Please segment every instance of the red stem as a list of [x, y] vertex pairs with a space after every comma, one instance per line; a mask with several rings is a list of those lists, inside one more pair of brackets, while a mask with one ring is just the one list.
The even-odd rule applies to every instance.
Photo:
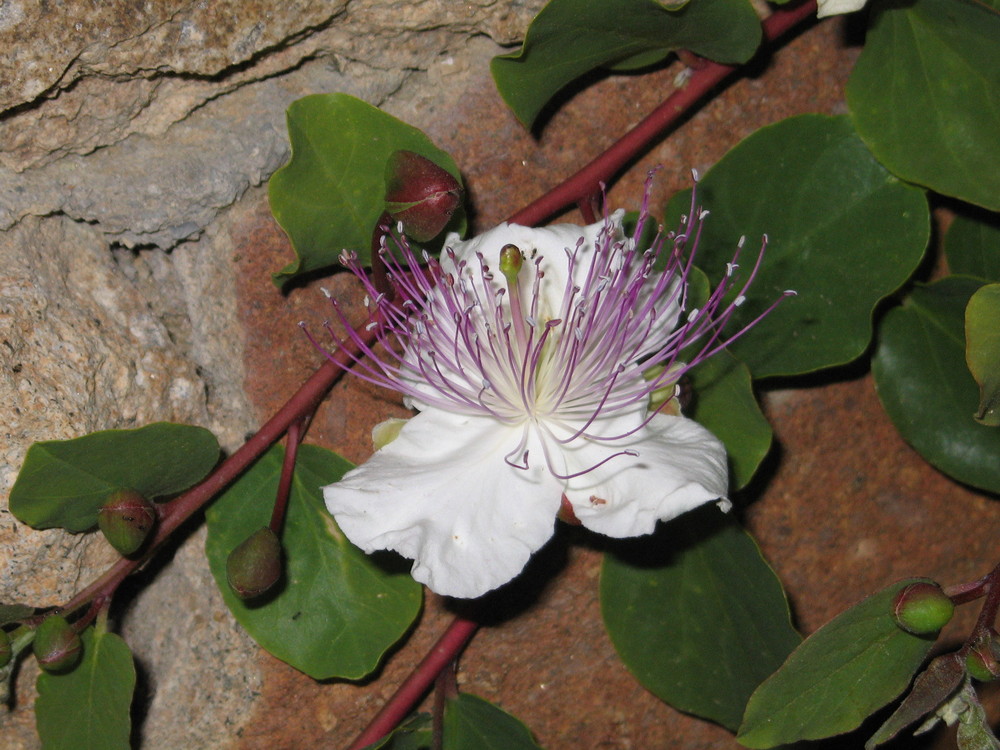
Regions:
[[[360, 348], [348, 340], [319, 368], [260, 430], [226, 460], [202, 483], [163, 506], [161, 519], [146, 555], [136, 559], [122, 558], [101, 576], [75, 595], [62, 609], [66, 612], [71, 612], [100, 595], [110, 596], [125, 577], [146, 561], [177, 527], [208, 502], [248, 467], [287, 431], [292, 424], [313, 411], [332, 386], [360, 353]], [[374, 332], [365, 332], [362, 327], [361, 334], [369, 345], [374, 339]]]
[[442, 671], [454, 660], [471, 638], [478, 628], [478, 623], [457, 615], [448, 628], [420, 663], [403, 683], [366, 728], [349, 747], [348, 750], [360, 750], [382, 738], [394, 729], [410, 712]]
[[1000, 610], [1000, 564], [998, 564], [987, 577], [987, 584], [988, 590], [978, 618], [969, 642], [990, 637], [992, 630], [997, 618], [998, 610]]
[[975, 581], [946, 587], [943, 591], [945, 595], [952, 599], [953, 603], [957, 605], [966, 603], [982, 597], [985, 593], [992, 577], [994, 573], [990, 573]]
[[286, 436], [286, 446], [282, 468], [269, 527], [274, 534], [280, 537], [291, 489], [298, 449], [299, 445], [304, 434], [306, 417], [295, 421], [289, 426]]
[[[686, 86], [673, 92], [664, 102], [607, 150], [569, 178], [509, 218], [510, 222], [532, 227], [570, 205], [600, 191], [600, 183], [608, 181], [710, 91], [738, 69], [734, 66], [706, 61], [705, 65], [694, 72]], [[777, 10], [762, 23], [764, 36], [767, 42], [773, 41], [799, 23], [815, 14], [816, 0], [810, 0], [794, 8]]]

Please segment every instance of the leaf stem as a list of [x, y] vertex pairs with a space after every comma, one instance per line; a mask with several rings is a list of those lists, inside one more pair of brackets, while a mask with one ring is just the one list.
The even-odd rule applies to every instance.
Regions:
[[454, 661], [479, 627], [477, 622], [457, 615], [447, 629], [423, 659], [369, 724], [347, 749], [360, 750], [382, 738], [395, 728], [411, 711], [441, 672]]
[[[695, 71], [686, 85], [674, 91], [668, 98], [613, 145], [579, 171], [509, 218], [510, 222], [530, 226], [535, 225], [566, 207], [600, 191], [600, 182], [608, 181], [721, 82], [737, 70], [737, 66], [705, 61], [704, 65]], [[810, 0], [794, 8], [777, 10], [762, 23], [765, 40], [771, 43], [799, 23], [815, 15], [816, 0]]]
[[953, 603], [957, 605], [969, 602], [984, 596], [990, 581], [993, 574], [990, 573], [975, 581], [950, 586], [943, 589], [944, 594], [952, 599]]
[[1000, 607], [1000, 563], [987, 575], [987, 594], [971, 636], [968, 642], [991, 637]]
[[276, 536], [280, 537], [291, 489], [298, 449], [305, 432], [308, 422], [311, 417], [310, 413], [295, 421], [289, 427], [286, 434], [286, 446], [282, 468], [269, 527]]

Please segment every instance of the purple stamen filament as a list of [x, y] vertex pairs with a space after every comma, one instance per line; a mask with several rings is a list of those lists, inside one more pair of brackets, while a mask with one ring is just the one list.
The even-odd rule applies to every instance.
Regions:
[[[422, 267], [403, 237], [393, 240], [403, 256], [401, 264], [382, 242], [380, 252], [397, 295], [393, 299], [376, 291], [352, 255], [341, 259], [361, 278], [376, 313], [376, 339], [388, 355], [375, 353], [348, 324], [347, 335], [361, 350], [354, 372], [368, 381], [399, 391], [420, 408], [431, 406], [452, 412], [490, 417], [513, 428], [521, 427], [521, 437], [504, 459], [512, 467], [528, 469], [529, 429], [539, 438], [548, 470], [564, 481], [588, 472], [621, 455], [636, 455], [635, 450], [615, 450], [592, 467], [567, 473], [549, 448], [582, 440], [613, 443], [637, 432], [657, 414], [649, 411], [640, 424], [622, 434], [608, 435], [594, 429], [597, 420], [640, 405], [649, 406], [651, 394], [674, 385], [686, 371], [741, 336], [781, 300], [735, 334], [724, 338], [722, 332], [759, 270], [767, 238], [745, 283], [730, 303], [726, 304], [743, 241], [723, 278], [700, 309], [687, 310], [687, 284], [696, 248], [705, 215], [693, 204], [679, 234], [659, 235], [650, 250], [638, 251], [634, 240], [611, 236], [617, 224], [607, 219], [592, 249], [566, 248], [566, 258], [524, 257], [520, 249], [508, 244], [497, 260], [507, 285], [503, 287], [481, 255], [471, 264], [446, 249], [447, 268], [427, 256]], [[556, 299], [545, 278], [546, 264], [566, 262], [566, 282], [556, 309], [546, 309], [546, 302]], [[634, 237], [638, 239], [648, 218], [644, 205]], [[663, 271], [654, 270], [659, 258], [667, 259]], [[590, 263], [578, 280], [580, 263]], [[341, 309], [334, 303], [336, 314], [346, 323]]]

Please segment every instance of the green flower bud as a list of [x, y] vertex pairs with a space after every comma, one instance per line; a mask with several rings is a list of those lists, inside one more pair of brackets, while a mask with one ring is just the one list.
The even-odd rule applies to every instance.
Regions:
[[126, 489], [113, 492], [98, 513], [98, 525], [108, 542], [123, 556], [131, 555], [141, 548], [155, 525], [157, 514], [154, 505], [135, 490]]
[[971, 677], [983, 682], [989, 682], [1000, 678], [1000, 639], [995, 635], [990, 638], [979, 641], [967, 653], [965, 662], [966, 670]]
[[386, 167], [385, 178], [386, 189], [385, 210], [393, 219], [402, 223], [404, 233], [419, 242], [429, 241], [442, 231], [461, 202], [462, 187], [452, 175], [429, 159], [411, 151], [399, 150], [391, 155]]
[[70, 671], [80, 661], [82, 646], [80, 637], [66, 619], [58, 615], [52, 615], [45, 619], [36, 629], [33, 645], [33, 650], [39, 665], [44, 671], [52, 673], [61, 673]]
[[282, 551], [280, 542], [276, 534], [269, 527], [264, 527], [251, 535], [232, 551], [227, 560], [227, 580], [232, 590], [242, 599], [251, 599], [268, 591], [280, 578], [282, 571]]
[[0, 669], [2, 669], [8, 665], [12, 657], [12, 646], [9, 634], [4, 630], [0, 629]]
[[936, 583], [919, 582], [905, 587], [896, 597], [894, 607], [894, 616], [897, 624], [903, 629], [916, 635], [934, 634], [950, 621], [954, 611], [954, 604]]

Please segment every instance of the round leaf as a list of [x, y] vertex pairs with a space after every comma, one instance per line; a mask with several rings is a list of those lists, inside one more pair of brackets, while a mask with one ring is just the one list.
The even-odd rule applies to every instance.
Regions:
[[446, 703], [443, 732], [443, 746], [449, 750], [541, 750], [523, 723], [501, 709], [478, 697], [467, 694], [461, 694]]
[[804, 739], [819, 739], [846, 732], [858, 727], [864, 719], [896, 697], [904, 690], [934, 644], [934, 639], [911, 635], [898, 626], [893, 617], [893, 601], [901, 588], [927, 579], [908, 579], [894, 584], [845, 611], [808, 638], [791, 654], [782, 666], [755, 691], [749, 701], [737, 740], [747, 748], [770, 748]]
[[992, 281], [1000, 281], [1000, 215], [984, 213], [977, 216], [959, 215], [954, 219], [945, 237], [944, 245], [949, 267], [953, 273], [975, 276]]
[[956, 2], [952, 0], [892, 0], [875, 4], [865, 45], [847, 85], [847, 101], [859, 133], [881, 162], [901, 178], [994, 210], [1000, 209], [1000, 59], [1000, 4], [995, 0]]
[[966, 357], [969, 368], [980, 389], [980, 400], [975, 419], [982, 424], [994, 427], [1000, 426], [1000, 284], [991, 284], [981, 288], [973, 294], [966, 309]]
[[519, 120], [529, 128], [547, 102], [566, 85], [588, 72], [603, 66], [626, 70], [658, 62], [673, 50], [685, 49], [718, 62], [734, 63], [747, 61], [758, 47], [761, 37], [760, 23], [750, 4], [742, 0], [705, 0], [669, 5], [652, 0], [551, 0], [532, 21], [520, 52], [495, 57], [491, 63], [491, 71], [500, 94]]
[[945, 473], [967, 484], [994, 492], [1000, 492], [1000, 431], [976, 423], [973, 417], [978, 407], [978, 387], [967, 367], [965, 357], [965, 310], [971, 296], [983, 285], [982, 281], [965, 277], [949, 277], [928, 286], [918, 286], [902, 306], [891, 310], [882, 322], [879, 341], [872, 367], [880, 400], [899, 432], [926, 460]]
[[714, 507], [705, 507], [660, 527], [654, 537], [628, 546], [628, 551], [604, 557], [600, 586], [601, 608], [606, 628], [623, 662], [644, 686], [667, 703], [683, 711], [705, 717], [735, 730], [751, 692], [778, 667], [800, 639], [790, 624], [788, 607], [782, 588], [751, 537], [734, 520]]
[[89, 628], [81, 636], [83, 643], [83, 659], [76, 668], [65, 674], [40, 673], [37, 682], [38, 697], [35, 704], [37, 730], [45, 750], [129, 750], [131, 729], [130, 708], [136, 680], [136, 674], [131, 652], [123, 640], [114, 634]]
[[10, 496], [9, 509], [22, 522], [39, 529], [58, 527], [74, 532], [84, 531], [96, 525], [99, 509], [113, 491], [130, 488], [151, 499], [176, 494], [192, 486], [207, 475], [219, 460], [220, 448], [212, 433], [200, 427], [168, 423], [156, 423], [138, 429], [104, 431], [69, 440], [39, 442], [30, 446]]
[[302, 445], [299, 449], [289, 505], [281, 537], [285, 558], [285, 578], [276, 585], [276, 593], [262, 602], [240, 600], [226, 583], [226, 560], [233, 549], [269, 521], [280, 474], [283, 452], [280, 447], [273, 448], [208, 508], [206, 552], [212, 572], [229, 609], [244, 628], [265, 650], [314, 678], [361, 678], [374, 670], [385, 651], [403, 636], [421, 610], [421, 588], [398, 564], [393, 571], [357, 549], [342, 534], [323, 504], [321, 487], [339, 480], [352, 465], [343, 458], [316, 446]]
[[707, 428], [723, 442], [727, 451], [731, 468], [731, 485], [738, 490], [749, 482], [770, 448], [772, 437], [772, 429], [761, 411], [754, 393], [748, 369], [725, 351], [700, 364], [690, 372], [691, 384], [694, 395], [694, 406], [689, 415]]
[[[769, 239], [758, 274], [731, 323], [731, 334], [752, 322], [787, 289], [797, 291], [731, 347], [734, 354], [747, 363], [754, 377], [798, 374], [849, 362], [866, 350], [872, 334], [871, 312], [880, 299], [897, 289], [918, 265], [929, 237], [929, 214], [923, 192], [900, 182], [877, 164], [853, 131], [846, 117], [803, 115], [760, 129], [731, 150], [698, 184], [698, 204], [711, 211], [704, 223], [696, 262], [712, 278], [726, 269], [741, 236], [748, 237], [735, 278], [738, 290], [754, 266], [755, 247], [765, 233]], [[677, 225], [680, 215], [690, 208], [690, 193], [686, 191], [671, 199], [667, 226]]]
[[291, 160], [270, 178], [269, 196], [272, 213], [291, 240], [298, 259], [274, 275], [275, 282], [281, 284], [299, 274], [334, 265], [344, 249], [356, 252], [363, 265], [370, 260], [372, 236], [385, 207], [385, 170], [390, 156], [398, 150], [412, 151], [432, 161], [461, 182], [460, 173], [450, 156], [436, 147], [421, 131], [360, 100], [345, 94], [317, 94], [298, 99], [287, 110], [287, 122], [292, 152]]

